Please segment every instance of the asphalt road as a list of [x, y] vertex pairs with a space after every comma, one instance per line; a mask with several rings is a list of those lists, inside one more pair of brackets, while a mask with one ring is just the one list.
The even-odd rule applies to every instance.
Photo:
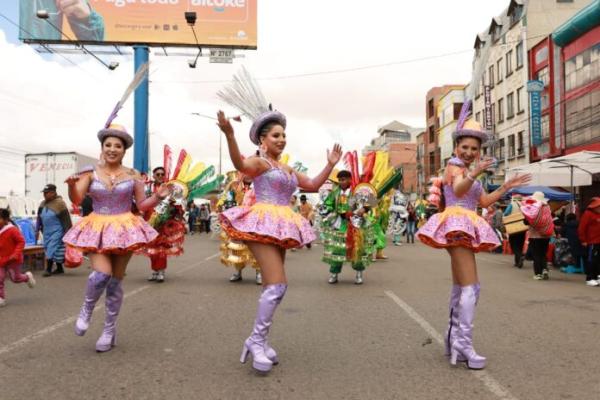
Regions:
[[287, 268], [290, 287], [276, 315], [270, 338], [282, 361], [268, 376], [257, 375], [249, 364], [238, 363], [243, 340], [250, 334], [260, 288], [254, 284], [252, 270], [246, 269], [244, 282], [229, 283], [230, 270], [222, 267], [217, 256], [218, 241], [197, 235], [188, 238], [184, 255], [170, 262], [166, 283], [147, 283], [148, 261], [140, 256], [132, 259], [124, 285], [126, 297], [118, 323], [118, 346], [108, 353], [97, 354], [94, 347], [104, 320], [103, 299], [98, 304], [90, 329], [83, 338], [73, 335], [74, 321], [82, 301], [85, 281], [90, 271], [86, 265], [62, 275], [43, 279], [37, 270], [38, 285], [34, 290], [7, 282], [7, 306], [0, 310], [0, 399], [263, 399], [509, 399], [532, 400], [571, 399], [600, 400], [600, 288], [585, 287], [582, 275], [566, 275], [554, 270], [549, 281], [533, 281], [530, 262], [521, 270], [515, 269], [509, 256], [483, 254], [478, 256], [482, 293], [475, 326], [475, 344], [478, 351], [488, 357], [488, 368], [478, 372], [450, 366], [443, 354], [441, 338], [447, 323], [447, 299], [450, 287], [449, 259], [446, 253], [418, 244], [387, 248], [390, 260], [377, 262], [366, 271], [364, 286], [353, 285], [354, 272], [346, 266], [337, 285], [327, 285], [328, 268], [320, 262], [322, 247], [288, 253]]

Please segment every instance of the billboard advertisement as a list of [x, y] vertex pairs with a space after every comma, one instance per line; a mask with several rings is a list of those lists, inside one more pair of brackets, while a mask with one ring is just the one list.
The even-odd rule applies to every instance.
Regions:
[[20, 0], [20, 39], [26, 42], [64, 43], [111, 44], [123, 45], [142, 44], [153, 46], [197, 46], [193, 31], [188, 25], [184, 16], [184, 12], [196, 12], [197, 17], [194, 27], [200, 46], [226, 47], [252, 49], [257, 49], [257, 0]]

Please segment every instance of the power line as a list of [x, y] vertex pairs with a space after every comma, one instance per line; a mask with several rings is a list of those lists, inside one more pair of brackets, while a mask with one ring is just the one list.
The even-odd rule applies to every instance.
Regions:
[[[78, 64], [61, 54], [54, 51], [44, 43], [39, 43], [39, 45], [46, 49], [50, 54], [57, 55], [65, 60], [72, 65], [78, 68], [95, 79], [99, 79], [90, 73], [84, 69]], [[6, 20], [11, 24], [21, 31], [25, 32], [30, 37], [34, 37], [33, 35], [11, 19], [2, 13], [0, 13], [0, 17], [2, 17]]]
[[[425, 56], [411, 59], [375, 64], [346, 68], [331, 70], [319, 71], [277, 76], [270, 77], [256, 78], [256, 80], [264, 81], [281, 80], [309, 77], [353, 72], [365, 70], [382, 68], [391, 66], [409, 64], [436, 59], [449, 57], [474, 51], [472, 49], [461, 50], [435, 55]], [[217, 84], [229, 83], [231, 80], [210, 80], [188, 81], [174, 81], [152, 81], [152, 83], [183, 83], [206, 84]], [[528, 37], [527, 40], [548, 36], [548, 34], [542, 34]], [[522, 40], [506, 41], [504, 44], [517, 43], [521, 42]]]

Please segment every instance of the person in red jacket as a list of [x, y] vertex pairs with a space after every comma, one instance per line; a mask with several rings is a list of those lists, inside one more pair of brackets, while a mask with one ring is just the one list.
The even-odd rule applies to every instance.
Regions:
[[593, 197], [587, 208], [584, 212], [579, 223], [578, 234], [581, 243], [585, 250], [585, 261], [584, 263], [586, 271], [586, 285], [591, 286], [600, 286], [600, 201], [600, 197]]
[[4, 283], [7, 274], [13, 283], [26, 283], [30, 288], [34, 287], [36, 282], [31, 272], [21, 273], [20, 268], [23, 262], [23, 250], [25, 245], [25, 241], [19, 229], [10, 221], [10, 213], [8, 209], [0, 208], [0, 308], [6, 304], [5, 300]]

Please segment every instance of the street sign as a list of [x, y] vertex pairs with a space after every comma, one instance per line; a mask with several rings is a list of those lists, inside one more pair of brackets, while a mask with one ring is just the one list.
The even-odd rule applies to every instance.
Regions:
[[530, 127], [531, 131], [531, 145], [535, 147], [542, 145], [541, 107], [541, 93], [544, 89], [544, 83], [537, 80], [531, 80], [527, 82], [527, 90], [530, 94], [530, 117], [531, 123]]
[[221, 48], [211, 48], [210, 50], [209, 63], [233, 63], [233, 59], [235, 56], [233, 49]]

